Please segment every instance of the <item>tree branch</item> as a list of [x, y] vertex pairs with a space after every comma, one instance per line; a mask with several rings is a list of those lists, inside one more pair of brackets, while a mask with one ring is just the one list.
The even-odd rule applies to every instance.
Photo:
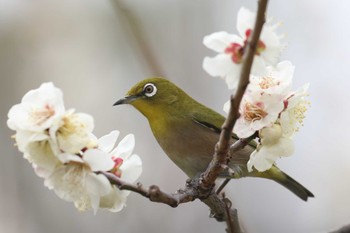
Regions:
[[[230, 107], [229, 113], [223, 125], [219, 140], [215, 148], [215, 153], [212, 160], [207, 169], [202, 175], [202, 188], [207, 189], [213, 186], [217, 177], [223, 170], [223, 164], [227, 164], [227, 160], [229, 152], [229, 145], [232, 135], [232, 131], [236, 121], [239, 116], [239, 106], [249, 82], [249, 76], [257, 46], [260, 34], [263, 26], [265, 22], [265, 14], [268, 0], [259, 0], [258, 5], [258, 9], [255, 23], [252, 35], [248, 40], [247, 46], [243, 57], [243, 61], [242, 66], [239, 83], [235, 97], [231, 96]], [[245, 146], [243, 143], [243, 147]]]
[[[267, 7], [268, 0], [259, 0], [258, 5], [258, 9], [255, 23], [252, 35], [248, 40], [247, 46], [245, 51], [239, 83], [235, 97], [231, 96], [229, 113], [223, 125], [219, 140], [215, 147], [215, 151], [213, 158], [206, 171], [201, 176], [201, 189], [205, 190], [213, 188], [216, 180], [220, 173], [224, 171], [225, 167], [230, 161], [230, 142], [234, 125], [239, 116], [239, 107], [244, 94], [249, 83], [249, 78], [252, 65], [262, 28], [265, 22], [265, 14]], [[228, 212], [226, 207], [224, 210], [225, 218], [228, 223], [228, 232], [241, 232], [238, 221], [237, 212], [231, 209]], [[249, 143], [250, 139], [239, 139], [231, 148], [231, 152], [233, 152], [241, 149]], [[223, 214], [223, 209], [219, 209], [215, 214]], [[234, 212], [236, 213], [232, 215], [237, 217], [232, 218], [227, 214]], [[232, 222], [236, 227], [231, 227]], [[204, 202], [209, 206], [210, 206], [208, 202]]]

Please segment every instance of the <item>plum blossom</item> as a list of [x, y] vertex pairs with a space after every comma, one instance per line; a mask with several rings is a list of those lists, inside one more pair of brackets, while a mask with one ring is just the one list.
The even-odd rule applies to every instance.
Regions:
[[281, 113], [280, 119], [280, 123], [282, 127], [284, 134], [290, 137], [291, 137], [295, 134], [294, 133], [298, 131], [300, 126], [303, 124], [303, 119], [304, 121], [306, 111], [310, 104], [311, 103], [304, 98], [308, 96], [307, 90], [308, 92], [309, 84], [305, 84], [295, 92], [290, 95], [285, 101], [285, 106], [286, 106], [285, 110]]
[[258, 92], [262, 94], [275, 95], [280, 96], [283, 98], [290, 93], [292, 84], [292, 80], [294, 73], [294, 67], [290, 61], [283, 61], [274, 66], [266, 66], [267, 74], [268, 75], [262, 76], [251, 75], [250, 78], [249, 91], [254, 92]]
[[250, 155], [250, 159], [247, 164], [248, 171], [252, 171], [254, 166], [260, 172], [266, 171], [271, 168], [271, 167], [275, 162], [278, 158], [283, 157], [290, 156], [294, 151], [294, 147], [293, 140], [283, 135], [282, 128], [278, 123], [273, 125], [262, 129], [259, 134], [260, 139], [260, 143], [258, 145], [256, 150]]
[[[255, 93], [246, 93], [244, 97], [240, 106], [240, 116], [237, 120], [233, 131], [237, 136], [241, 138], [245, 138], [249, 137], [262, 128], [270, 126], [275, 123], [278, 118], [279, 114], [284, 108], [283, 102], [282, 100], [269, 95], [262, 95]], [[224, 104], [224, 111], [228, 113], [230, 101]]]
[[[234, 89], [237, 87], [239, 74], [241, 68], [242, 60], [249, 36], [251, 35], [255, 20], [256, 14], [243, 7], [238, 11], [237, 22], [237, 28], [239, 35], [233, 35], [224, 31], [212, 33], [212, 34], [204, 37], [203, 44], [208, 48], [213, 50], [219, 54], [214, 57], [205, 57], [203, 61], [203, 68], [210, 76], [219, 76], [225, 80], [229, 89]], [[257, 75], [265, 75], [269, 72], [266, 68], [267, 65], [273, 66], [277, 63], [281, 52], [284, 46], [281, 42], [281, 37], [275, 32], [277, 25], [264, 24], [261, 35], [258, 43], [256, 52], [252, 67], [252, 74]]]
[[110, 172], [127, 182], [134, 182], [141, 175], [142, 169], [142, 162], [138, 155], [132, 154], [135, 144], [134, 136], [131, 134], [128, 135], [114, 148], [119, 132], [113, 130], [111, 133], [100, 138], [97, 142], [97, 148], [87, 150], [80, 155], [66, 153], [57, 155], [63, 165], [56, 169], [52, 175], [46, 179], [45, 183], [50, 189], [54, 189], [57, 195], [64, 200], [73, 202], [78, 210], [85, 211], [92, 208], [96, 212], [100, 208], [104, 208], [114, 212], [120, 211], [125, 205], [129, 191], [120, 190], [114, 186], [112, 186], [104, 175], [97, 173], [100, 171]]
[[48, 188], [53, 189], [59, 197], [67, 201], [73, 202], [78, 210], [83, 211], [87, 210], [91, 208], [96, 212], [99, 206], [101, 196], [107, 195], [112, 189], [111, 185], [106, 177], [101, 174], [95, 174], [99, 171], [108, 171], [112, 169], [114, 165], [114, 162], [108, 154], [98, 149], [88, 149], [80, 156], [73, 154], [66, 153], [58, 155], [58, 157], [62, 163], [62, 166], [58, 167], [52, 174], [52, 175], [45, 180], [45, 184]]
[[50, 128], [49, 132], [51, 137], [56, 144], [55, 145], [57, 150], [62, 152], [71, 153], [75, 154], [80, 152], [84, 148], [92, 148], [96, 146], [96, 142], [92, 136], [92, 131], [94, 127], [94, 122], [92, 116], [84, 113], [74, 113], [74, 110], [70, 110], [65, 114], [61, 117], [60, 123]]
[[59, 197], [67, 201], [73, 202], [77, 209], [81, 211], [92, 209], [95, 213], [100, 207], [115, 212], [119, 211], [124, 207], [129, 191], [122, 191], [113, 186], [101, 172], [110, 172], [127, 182], [135, 182], [142, 172], [142, 162], [138, 155], [132, 154], [135, 144], [134, 136], [130, 133], [115, 147], [119, 131], [113, 131], [109, 134], [98, 139], [92, 134], [94, 123], [92, 116], [84, 113], [77, 113], [73, 110], [65, 110], [62, 91], [50, 83], [44, 83], [37, 89], [29, 91], [22, 99], [21, 103], [14, 106], [9, 110], [7, 123], [9, 128], [16, 131], [15, 138], [18, 148], [32, 165], [36, 174], [45, 179], [44, 183], [49, 189], [53, 189]]
[[[261, 60], [264, 65], [273, 65], [277, 63], [281, 53], [285, 46], [280, 40], [284, 37], [277, 34], [276, 30], [280, 23], [275, 24], [271, 24], [271, 20], [269, 18], [264, 25], [261, 33], [256, 54], [255, 59]], [[256, 17], [256, 13], [251, 11], [245, 7], [241, 7], [238, 12], [237, 19], [237, 24], [236, 26], [240, 36], [247, 41], [253, 29]]]
[[25, 152], [27, 146], [31, 142], [47, 140], [49, 136], [47, 130], [54, 125], [59, 123], [60, 120], [65, 111], [63, 100], [63, 95], [60, 89], [56, 88], [52, 83], [43, 83], [38, 89], [32, 90], [25, 94], [20, 103], [13, 106], [9, 111], [7, 124], [9, 128], [17, 132], [15, 136], [18, 148], [21, 152]]
[[[132, 154], [135, 144], [134, 135], [130, 134], [123, 138], [115, 148], [114, 147], [115, 144], [119, 135], [119, 131], [112, 131], [111, 133], [102, 137], [98, 141], [99, 148], [105, 152], [110, 154], [114, 162], [114, 166], [111, 171], [114, 174], [124, 181], [132, 183], [138, 179], [142, 172], [142, 163], [140, 158], [137, 154]], [[113, 212], [117, 212], [121, 210], [125, 205], [126, 199], [130, 192], [125, 190], [120, 190], [114, 186], [113, 186], [111, 191], [106, 195], [101, 198], [100, 207], [105, 208]]]

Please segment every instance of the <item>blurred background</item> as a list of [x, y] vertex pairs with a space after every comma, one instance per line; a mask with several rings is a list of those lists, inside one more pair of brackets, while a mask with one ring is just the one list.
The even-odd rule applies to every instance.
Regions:
[[[184, 185], [186, 176], [173, 165], [157, 144], [144, 117], [130, 106], [112, 107], [113, 103], [125, 94], [134, 83], [150, 76], [164, 76], [177, 84], [199, 101], [222, 113], [222, 105], [231, 96], [222, 80], [208, 76], [201, 68], [203, 57], [214, 54], [202, 44], [203, 37], [213, 32], [224, 30], [236, 34], [236, 13], [242, 4], [255, 11], [256, 0], [191, 0], [119, 0], [0, 0], [0, 114], [1, 119], [0, 148], [0, 233], [18, 233], [125, 232], [129, 233], [144, 232], [224, 232], [225, 225], [208, 218], [208, 208], [199, 201], [182, 205], [174, 209], [161, 204], [152, 203], [137, 194], [130, 194], [126, 209], [119, 213], [99, 211], [95, 217], [93, 212], [79, 213], [72, 204], [61, 200], [43, 185], [43, 181], [35, 175], [30, 165], [15, 148], [10, 137], [13, 133], [6, 127], [7, 113], [11, 106], [20, 102], [21, 98], [28, 90], [36, 88], [43, 82], [51, 81], [63, 91], [66, 107], [92, 114], [95, 119], [95, 134], [101, 136], [117, 128], [123, 135], [134, 133], [136, 137], [136, 152], [143, 159], [144, 171], [140, 179], [144, 185], [156, 184], [171, 193]], [[279, 161], [277, 165], [313, 192], [316, 197], [304, 203], [287, 190], [273, 182], [260, 179], [246, 179], [231, 181], [226, 191], [238, 211], [242, 225], [249, 233], [300, 232], [328, 232], [350, 223], [350, 155], [347, 149], [349, 142], [350, 55], [349, 2], [342, 0], [336, 1], [269, 1], [268, 14], [284, 24], [278, 30], [286, 35], [287, 48], [281, 58], [291, 60], [296, 66], [294, 82], [295, 88], [307, 82], [311, 83], [310, 95], [311, 105], [304, 126], [296, 137], [296, 151], [294, 156]]]

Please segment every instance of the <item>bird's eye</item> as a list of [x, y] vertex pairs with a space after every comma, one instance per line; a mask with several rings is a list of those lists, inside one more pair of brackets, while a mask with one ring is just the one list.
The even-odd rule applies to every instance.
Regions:
[[157, 91], [157, 89], [155, 85], [151, 83], [149, 83], [145, 85], [143, 90], [145, 95], [148, 97], [151, 97], [155, 95]]

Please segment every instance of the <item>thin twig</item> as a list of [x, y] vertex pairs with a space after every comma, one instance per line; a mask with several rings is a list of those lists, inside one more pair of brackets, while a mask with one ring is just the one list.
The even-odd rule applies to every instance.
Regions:
[[192, 193], [191, 189], [187, 189], [184, 191], [180, 190], [176, 193], [171, 194], [161, 191], [159, 187], [155, 185], [150, 186], [148, 189], [143, 188], [142, 183], [137, 183], [136, 185], [128, 183], [123, 181], [113, 174], [108, 172], [99, 172], [106, 176], [112, 184], [116, 185], [120, 190], [127, 190], [135, 192], [147, 198], [153, 202], [157, 202], [166, 204], [172, 207], [177, 207], [179, 204], [194, 201], [197, 195], [198, 194]]
[[126, 8], [120, 0], [110, 0], [112, 4], [117, 16], [121, 19], [122, 26], [124, 26], [124, 32], [128, 32], [130, 37], [134, 42], [139, 50], [139, 53], [143, 59], [142, 59], [141, 63], [146, 63], [146, 65], [149, 70], [151, 76], [165, 76], [165, 73], [162, 68], [155, 56], [154, 52], [151, 48], [150, 44], [147, 42], [141, 27], [140, 22], [134, 15], [131, 11]]

